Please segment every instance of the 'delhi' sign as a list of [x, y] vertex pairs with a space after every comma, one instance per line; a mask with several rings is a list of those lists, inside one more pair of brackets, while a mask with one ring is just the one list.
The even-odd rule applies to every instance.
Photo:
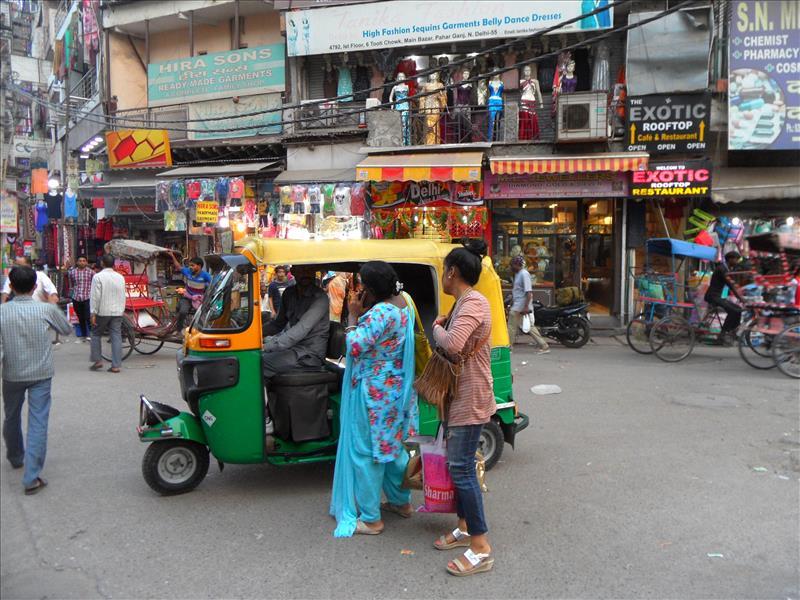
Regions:
[[711, 189], [711, 161], [707, 159], [698, 160], [679, 160], [668, 162], [655, 163], [651, 160], [647, 170], [632, 172], [631, 191], [631, 196], [638, 197], [680, 197], [709, 196]]
[[709, 131], [711, 98], [709, 93], [697, 93], [695, 94], [658, 94], [628, 97], [626, 106], [628, 127], [626, 145], [628, 151], [645, 151], [652, 154], [677, 153], [702, 153], [706, 151]]

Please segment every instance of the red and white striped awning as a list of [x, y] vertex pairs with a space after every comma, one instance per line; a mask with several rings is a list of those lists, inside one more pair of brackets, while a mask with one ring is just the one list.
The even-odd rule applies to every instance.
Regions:
[[502, 157], [490, 159], [490, 169], [493, 174], [567, 174], [583, 172], [608, 171], [634, 171], [647, 169], [649, 157], [648, 153], [600, 153], [584, 156], [553, 156], [531, 157]]

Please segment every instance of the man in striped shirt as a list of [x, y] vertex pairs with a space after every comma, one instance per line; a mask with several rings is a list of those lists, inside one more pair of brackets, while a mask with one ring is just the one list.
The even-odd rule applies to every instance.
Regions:
[[67, 274], [70, 285], [70, 292], [73, 306], [78, 317], [82, 337], [84, 341], [89, 341], [90, 337], [89, 325], [90, 321], [90, 308], [91, 286], [94, 275], [94, 271], [88, 266], [88, 259], [84, 256], [80, 256], [77, 260], [76, 266], [67, 269]]
[[[23, 481], [26, 495], [37, 494], [47, 483], [40, 475], [45, 460], [47, 441], [47, 431], [51, 401], [51, 383], [54, 372], [52, 348], [49, 329], [67, 336], [71, 331], [71, 326], [58, 307], [50, 303], [35, 302], [32, 297], [37, 281], [36, 271], [28, 267], [14, 267], [9, 276], [11, 289], [15, 295], [13, 300], [0, 306], [0, 340], [3, 355], [2, 389], [4, 412], [3, 435], [7, 450], [7, 458], [14, 469], [25, 467]], [[27, 439], [27, 448], [23, 439], [20, 414], [27, 394], [29, 409]]]

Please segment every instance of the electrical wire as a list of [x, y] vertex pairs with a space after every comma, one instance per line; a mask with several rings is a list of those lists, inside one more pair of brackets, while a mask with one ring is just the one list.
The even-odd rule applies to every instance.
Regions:
[[[496, 68], [487, 73], [476, 75], [456, 83], [448, 84], [432, 91], [421, 91], [404, 99], [380, 103], [375, 106], [337, 111], [336, 117], [360, 114], [394, 106], [398, 104], [440, 93], [446, 90], [455, 88], [467, 82], [473, 83], [483, 79], [525, 66], [537, 63], [566, 51], [582, 48], [620, 33], [633, 30], [665, 17], [691, 4], [694, 0], [685, 0], [653, 16], [635, 23], [612, 29], [600, 34], [539, 56], [523, 60], [512, 65]], [[230, 133], [247, 130], [257, 129], [316, 121], [325, 117], [311, 116], [284, 120], [259, 126], [249, 126], [213, 129], [200, 129], [162, 126], [165, 122], [149, 122], [149, 126], [157, 126], [168, 131], [192, 133]], [[302, 104], [260, 111], [256, 114], [264, 114], [323, 103], [330, 102], [334, 99], [321, 99]], [[31, 96], [19, 89], [14, 89], [15, 93], [30, 97], [32, 101], [42, 103], [59, 116], [66, 116], [61, 107]], [[108, 127], [110, 119], [123, 120], [123, 118], [95, 117], [86, 115], [82, 120]], [[441, 68], [433, 68], [419, 73], [415, 76], [420, 77], [426, 73], [439, 72]], [[452, 62], [449, 66], [474, 60], [474, 56]], [[484, 52], [496, 52], [495, 48], [509, 47], [520, 40], [490, 49]], [[243, 114], [224, 118], [229, 120], [245, 116]], [[381, 89], [388, 84], [371, 89]], [[542, 35], [541, 31], [532, 36]], [[182, 124], [188, 121], [177, 121]], [[350, 99], [350, 95], [344, 97]]]

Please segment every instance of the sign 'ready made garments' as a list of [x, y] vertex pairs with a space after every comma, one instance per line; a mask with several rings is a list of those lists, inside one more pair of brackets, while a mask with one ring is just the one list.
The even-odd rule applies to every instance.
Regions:
[[219, 52], [156, 63], [148, 64], [148, 103], [151, 107], [273, 92], [285, 91], [285, 51], [283, 43], [268, 45], [225, 52]]
[[[514, 37], [533, 33], [556, 25], [561, 22], [609, 5], [609, 0], [573, 0], [525, 1], [445, 0], [433, 1], [394, 0], [350, 6], [340, 6], [288, 12], [286, 16], [288, 56], [302, 56], [396, 47], [409, 47], [469, 40]], [[578, 32], [611, 28], [613, 21], [612, 8], [567, 25], [554, 33]]]
[[800, 148], [800, 4], [795, 0], [738, 0], [732, 3], [731, 14], [729, 54], [729, 150], [783, 150]]

